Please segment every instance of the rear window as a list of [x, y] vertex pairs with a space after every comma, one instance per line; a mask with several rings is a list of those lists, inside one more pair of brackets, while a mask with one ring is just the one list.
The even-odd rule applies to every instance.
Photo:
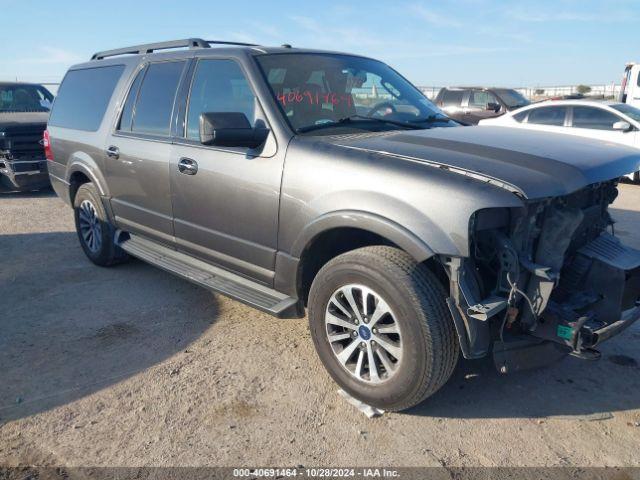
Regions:
[[565, 121], [566, 107], [545, 107], [531, 110], [528, 117], [528, 123], [555, 126], [563, 126]]
[[170, 136], [170, 124], [173, 107], [178, 85], [185, 61], [150, 64], [142, 82], [135, 106], [131, 132], [162, 136]]
[[61, 127], [87, 131], [97, 131], [101, 123], [115, 87], [124, 70], [124, 65], [109, 66], [69, 71], [61, 84], [49, 121], [51, 125]]

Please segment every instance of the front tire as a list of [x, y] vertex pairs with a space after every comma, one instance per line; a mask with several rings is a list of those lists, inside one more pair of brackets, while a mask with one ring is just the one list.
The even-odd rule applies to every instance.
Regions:
[[115, 229], [110, 223], [99, 195], [93, 183], [85, 183], [79, 187], [74, 200], [74, 216], [77, 234], [82, 248], [87, 257], [95, 264], [101, 266], [109, 266], [123, 261], [128, 258], [127, 254], [114, 243]]
[[308, 304], [311, 335], [320, 359], [336, 383], [351, 395], [372, 406], [391, 411], [405, 410], [419, 403], [437, 391], [450, 377], [458, 360], [459, 348], [453, 324], [445, 302], [446, 292], [436, 277], [425, 265], [416, 262], [405, 252], [388, 246], [376, 246], [358, 249], [333, 258], [317, 274], [311, 287]]

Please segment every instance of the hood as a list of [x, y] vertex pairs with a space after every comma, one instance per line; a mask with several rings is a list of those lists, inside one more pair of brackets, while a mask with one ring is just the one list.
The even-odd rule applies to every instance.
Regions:
[[565, 195], [591, 184], [620, 177], [640, 168], [640, 150], [612, 143], [565, 135], [495, 126], [473, 127], [434, 128], [429, 130], [397, 131], [391, 134], [326, 138], [333, 144], [341, 147], [426, 163], [439, 168], [447, 168], [457, 173], [472, 176], [518, 193], [529, 199]]
[[14, 130], [12, 129], [28, 126], [46, 126], [49, 114], [49, 112], [0, 112], [0, 131], [6, 131], [7, 129]]

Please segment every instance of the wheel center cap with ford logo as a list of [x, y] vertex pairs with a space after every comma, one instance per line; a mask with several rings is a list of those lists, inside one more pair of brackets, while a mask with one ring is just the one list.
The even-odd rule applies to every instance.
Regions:
[[365, 325], [361, 325], [358, 330], [359, 336], [364, 340], [369, 340], [371, 337], [371, 333], [370, 329], [366, 326]]

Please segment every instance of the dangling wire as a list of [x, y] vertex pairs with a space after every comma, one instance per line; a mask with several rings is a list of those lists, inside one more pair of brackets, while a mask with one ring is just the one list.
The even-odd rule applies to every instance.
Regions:
[[[511, 280], [510, 273], [512, 272], [507, 272], [506, 277], [510, 287], [510, 290], [507, 301], [507, 305], [511, 306], [515, 300], [516, 294], [520, 294], [526, 300], [533, 315], [536, 322], [538, 319], [533, 303], [525, 292], [518, 288], [517, 283]], [[504, 330], [509, 314], [508, 308], [507, 307], [500, 329], [500, 339], [503, 343], [504, 339], [503, 336]]]

